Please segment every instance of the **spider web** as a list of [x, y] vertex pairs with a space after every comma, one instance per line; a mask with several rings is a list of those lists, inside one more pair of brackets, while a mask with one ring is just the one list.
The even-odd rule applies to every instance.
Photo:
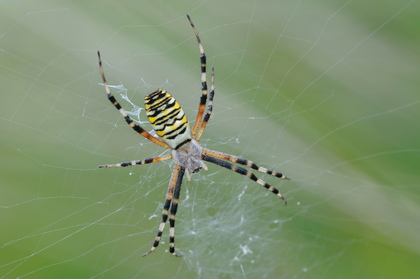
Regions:
[[[0, 205], [0, 278], [412, 278], [419, 273], [420, 245], [418, 238], [420, 133], [418, 127], [420, 100], [419, 95], [418, 0], [395, 1], [255, 1], [239, 1], [134, 2], [16, 1], [0, 1], [0, 63], [3, 100], [0, 105], [2, 167]], [[114, 94], [135, 120], [150, 130], [142, 108], [144, 95], [157, 88], [165, 88], [181, 103], [190, 121], [194, 120], [200, 94], [199, 53], [193, 33], [185, 16], [188, 11], [198, 29], [208, 58], [208, 67], [215, 66], [216, 88], [214, 112], [201, 142], [207, 148], [241, 156], [290, 176], [290, 182], [255, 173], [261, 178], [277, 187], [288, 200], [288, 206], [249, 179], [212, 165], [183, 183], [176, 227], [176, 249], [185, 256], [177, 259], [168, 255], [168, 232], [166, 228], [161, 244], [154, 253], [143, 259], [139, 256], [150, 248], [160, 220], [161, 210], [171, 170], [171, 162], [117, 169], [96, 169], [97, 165], [158, 156], [167, 152], [133, 132], [106, 98], [97, 66], [96, 50], [101, 49], [105, 72]]]

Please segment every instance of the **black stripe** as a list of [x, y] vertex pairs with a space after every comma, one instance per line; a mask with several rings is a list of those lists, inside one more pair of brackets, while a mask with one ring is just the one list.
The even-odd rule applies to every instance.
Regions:
[[[175, 99], [173, 103], [169, 103], [170, 99], [169, 100], [164, 103], [164, 102], [159, 103], [158, 106], [156, 106], [154, 105], [155, 108], [152, 109], [151, 107], [147, 109], [147, 113], [148, 117], [157, 117], [161, 112], [162, 114], [163, 109], [158, 109], [164, 106], [166, 110], [167, 109], [171, 109], [175, 106], [176, 102]], [[172, 97], [171, 99], [173, 99]]]
[[203, 72], [205, 72], [205, 70], [204, 71], [203, 68], [205, 69], [206, 62], [206, 56], [203, 52], [203, 54], [201, 54], [200, 59], [201, 64], [205, 66], [202, 66], [202, 73]]
[[[153, 246], [154, 248], [158, 247], [159, 243], [159, 241], [155, 240], [153, 244]], [[147, 254], [144, 254], [145, 257]], [[161, 235], [160, 234], [160, 236], [161, 236]]]
[[119, 110], [121, 109], [121, 107], [117, 100], [115, 98], [111, 93], [110, 95], [109, 93], [108, 98], [113, 105]]
[[157, 89], [159, 90], [156, 90], [148, 94], [145, 98], [146, 99], [152, 99], [156, 100], [158, 98], [162, 98], [162, 96], [166, 95], [167, 92], [161, 89]]
[[156, 100], [152, 100], [155, 101], [151, 104], [148, 104], [151, 106], [147, 109], [151, 111], [163, 105], [173, 99], [175, 99], [168, 95], [165, 96]]
[[202, 82], [202, 88], [200, 89], [204, 90], [207, 90], [207, 83], [206, 82]]
[[[170, 140], [176, 139], [175, 138], [179, 135], [180, 135], [184, 134], [186, 130], [185, 123], [182, 124], [184, 125], [180, 125], [180, 126], [176, 128], [178, 129], [173, 130], [169, 133], [167, 133], [163, 136]], [[169, 136], [170, 134], [174, 133], [178, 130], [181, 129], [182, 127], [182, 130], [181, 130], [177, 133], [173, 135]]]
[[[166, 122], [171, 119], [180, 112], [181, 108], [177, 108], [179, 109], [172, 109], [172, 111], [171, 112], [164, 115], [158, 116], [157, 116], [155, 121], [151, 122], [152, 125], [160, 125]], [[184, 115], [183, 113], [182, 118]], [[161, 111], [160, 113], [162, 113]]]
[[205, 105], [207, 100], [207, 95], [202, 95], [200, 99], [200, 105]]
[[246, 165], [248, 160], [244, 159], [245, 158], [238, 157], [236, 161], [238, 163], [244, 165]]
[[173, 149], [177, 150], [178, 149], [185, 144], [191, 141], [191, 139], [187, 139], [185, 140], [179, 144]]
[[[176, 121], [182, 121], [182, 118], [184, 118], [185, 114], [183, 115], [182, 116], [178, 118], [174, 118], [168, 119], [168, 123], [167, 124], [163, 124], [163, 128], [161, 129], [153, 129], [156, 131], [163, 131], [166, 127], [171, 126], [173, 126]], [[169, 123], [169, 120], [173, 119], [171, 120], [173, 120], [172, 123]]]

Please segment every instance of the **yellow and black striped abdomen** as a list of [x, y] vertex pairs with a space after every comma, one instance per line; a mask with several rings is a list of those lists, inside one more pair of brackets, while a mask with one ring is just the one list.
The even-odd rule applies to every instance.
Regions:
[[158, 136], [170, 147], [173, 149], [177, 149], [185, 143], [191, 141], [191, 133], [188, 120], [184, 112], [177, 101], [168, 93], [165, 90], [159, 89], [152, 92], [147, 96], [145, 98], [145, 107], [148, 118]]

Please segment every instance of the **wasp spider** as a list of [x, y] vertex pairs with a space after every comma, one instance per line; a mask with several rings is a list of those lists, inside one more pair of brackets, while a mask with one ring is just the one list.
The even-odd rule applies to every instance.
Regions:
[[[206, 161], [246, 176], [279, 197], [286, 205], [286, 200], [277, 189], [257, 177], [250, 171], [233, 163], [244, 165], [253, 169], [279, 178], [289, 179], [281, 173], [258, 166], [250, 160], [201, 147], [199, 142], [213, 110], [214, 84], [214, 67], [211, 73], [211, 88], [208, 101], [208, 92], [206, 78], [206, 56], [198, 33], [190, 17], [186, 15], [193, 30], [199, 47], [201, 66], [201, 97], [194, 125], [191, 129], [188, 120], [180, 105], [169, 93], [162, 89], [155, 90], [145, 97], [145, 107], [147, 116], [154, 130], [159, 138], [153, 136], [133, 121], [111, 93], [104, 74], [100, 53], [98, 50], [99, 68], [108, 98], [125, 119], [128, 124], [139, 134], [156, 144], [170, 150], [172, 154], [139, 160], [99, 166], [99, 168], [122, 167], [147, 164], [173, 159], [174, 165], [163, 207], [162, 218], [151, 249], [142, 256], [148, 255], [156, 249], [159, 244], [169, 214], [169, 252], [176, 257], [182, 255], [175, 253], [174, 237], [175, 233], [175, 220], [181, 188], [182, 180], [185, 173], [190, 181], [189, 173], [194, 173], [207, 168], [202, 161]], [[205, 113], [206, 103], [208, 108]]]

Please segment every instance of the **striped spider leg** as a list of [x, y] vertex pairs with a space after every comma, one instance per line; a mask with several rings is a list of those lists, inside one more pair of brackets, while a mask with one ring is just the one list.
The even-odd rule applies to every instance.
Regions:
[[158, 89], [148, 94], [145, 98], [146, 115], [159, 139], [153, 136], [133, 121], [111, 93], [104, 74], [100, 53], [98, 52], [99, 67], [106, 93], [110, 101], [121, 114], [132, 129], [155, 144], [171, 150], [171, 154], [162, 156], [99, 166], [99, 168], [122, 167], [147, 164], [173, 159], [174, 164], [163, 208], [161, 221], [152, 246], [143, 256], [149, 255], [158, 247], [167, 221], [169, 216], [169, 252], [175, 256], [183, 256], [175, 252], [175, 221], [183, 178], [185, 173], [189, 181], [189, 173], [194, 173], [207, 168], [203, 161], [209, 162], [245, 176], [254, 181], [282, 199], [285, 204], [286, 200], [277, 189], [259, 178], [252, 172], [235, 164], [240, 164], [266, 174], [285, 179], [289, 179], [281, 173], [264, 168], [247, 159], [200, 147], [199, 142], [213, 111], [213, 100], [215, 92], [214, 79], [214, 68], [212, 68], [210, 93], [208, 95], [206, 65], [206, 56], [198, 32], [188, 14], [188, 19], [196, 38], [200, 54], [201, 86], [201, 96], [194, 126], [191, 129], [188, 119], [178, 102], [166, 91], [162, 89]]

